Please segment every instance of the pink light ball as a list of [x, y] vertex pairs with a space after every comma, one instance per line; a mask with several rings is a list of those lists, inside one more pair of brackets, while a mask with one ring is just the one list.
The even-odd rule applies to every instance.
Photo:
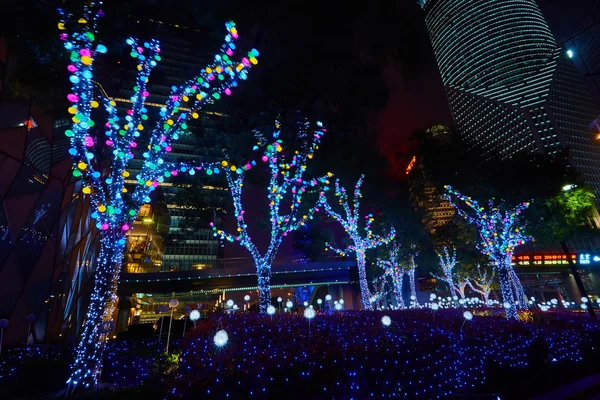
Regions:
[[107, 223], [103, 223], [101, 226], [102, 230], [108, 230], [109, 226]]
[[231, 91], [229, 88], [226, 88], [224, 91], [225, 94], [229, 96], [229, 94], [230, 96], [232, 92]]
[[123, 232], [124, 231], [128, 231], [130, 227], [129, 226], [128, 224], [124, 224], [122, 227]]
[[72, 72], [76, 72], [77, 70], [76, 66], [74, 65], [70, 65], [67, 67], [68, 71]]
[[267, 162], [268, 161], [268, 157], [265, 155], [263, 156], [261, 157], [263, 158], [261, 158], [263, 162]]
[[77, 95], [73, 94], [69, 94], [67, 97], [67, 98], [69, 101], [74, 103], [78, 101], [79, 99], [79, 97]]

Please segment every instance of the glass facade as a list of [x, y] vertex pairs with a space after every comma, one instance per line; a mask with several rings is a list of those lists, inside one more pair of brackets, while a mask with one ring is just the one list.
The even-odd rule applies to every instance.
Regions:
[[590, 126], [597, 115], [597, 110], [574, 65], [565, 51], [558, 46], [535, 0], [428, 0], [420, 2], [425, 14], [425, 19], [437, 61], [457, 128], [472, 146], [482, 148], [485, 154], [498, 154], [503, 158], [509, 158], [517, 153], [539, 151], [549, 155], [568, 150], [570, 164], [583, 175], [585, 183], [591, 187], [600, 200], [600, 150]]

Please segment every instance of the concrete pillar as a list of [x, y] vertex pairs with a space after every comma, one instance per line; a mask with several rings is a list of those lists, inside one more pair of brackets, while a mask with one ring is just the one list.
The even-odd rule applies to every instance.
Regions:
[[594, 286], [594, 292], [592, 293], [588, 293], [588, 295], [594, 294], [595, 295], [600, 297], [600, 270], [592, 270], [594, 271], [590, 271], [589, 276], [591, 281]]
[[580, 305], [582, 296], [577, 286], [575, 279], [572, 274], [565, 272], [561, 274], [561, 275], [566, 293], [570, 300], [568, 301], [575, 302]]
[[118, 309], [118, 314], [116, 319], [115, 328], [116, 333], [127, 331], [128, 327], [131, 310], [131, 305], [132, 305], [130, 297], [126, 296], [120, 296], [117, 307]]

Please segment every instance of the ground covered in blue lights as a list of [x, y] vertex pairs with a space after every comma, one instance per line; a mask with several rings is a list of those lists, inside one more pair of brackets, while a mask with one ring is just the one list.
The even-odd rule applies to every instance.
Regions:
[[[600, 326], [585, 314], [563, 313], [526, 313], [523, 317], [528, 322], [508, 321], [493, 310], [473, 310], [473, 320], [465, 320], [461, 310], [417, 310], [381, 312], [343, 312], [317, 315], [310, 323], [300, 314], [284, 314], [271, 317], [253, 314], [217, 315], [197, 323], [182, 341], [170, 347], [176, 351], [168, 356], [155, 339], [111, 342], [106, 357], [102, 377], [104, 382], [115, 387], [116, 391], [100, 390], [98, 398], [183, 398], [284, 399], [447, 398], [468, 395], [485, 395], [481, 398], [521, 399], [546, 392], [600, 371]], [[36, 391], [36, 397], [61, 389], [68, 373], [68, 361], [72, 350], [59, 347], [44, 347], [5, 352], [0, 363], [0, 397], [24, 398]], [[227, 332], [227, 340], [223, 346], [215, 345], [215, 333], [220, 330]], [[386, 327], [381, 321], [384, 315], [390, 316], [391, 324]], [[36, 382], [35, 390], [28, 382]]]

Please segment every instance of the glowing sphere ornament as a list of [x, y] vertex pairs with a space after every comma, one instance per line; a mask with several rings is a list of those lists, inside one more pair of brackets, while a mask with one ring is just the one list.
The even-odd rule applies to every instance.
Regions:
[[224, 330], [220, 330], [215, 334], [214, 339], [214, 343], [217, 347], [221, 347], [223, 346], [227, 343], [228, 339], [228, 335], [226, 331]]
[[464, 319], [469, 321], [473, 319], [473, 315], [472, 312], [468, 311], [465, 311], [463, 314]]
[[326, 301], [331, 301], [332, 297], [330, 294], [327, 294], [325, 298]]
[[250, 301], [250, 297], [249, 295], [245, 295], [244, 297], [244, 301], [246, 301], [246, 302]]
[[315, 310], [311, 308], [308, 308], [304, 310], [304, 317], [310, 320], [314, 318], [316, 314]]
[[233, 308], [234, 302], [234, 301], [230, 299], [230, 301], [229, 299], [226, 303], [227, 307], [231, 308], [232, 306]]
[[192, 310], [189, 315], [190, 320], [194, 321], [194, 322], [200, 319], [200, 312], [197, 310]]
[[169, 302], [169, 307], [174, 308], [175, 308], [179, 305], [179, 301], [176, 299], [171, 299]]
[[267, 313], [268, 315], [272, 315], [275, 314], [276, 310], [276, 308], [272, 305], [267, 308]]
[[390, 326], [392, 321], [390, 317], [386, 315], [384, 315], [381, 319], [382, 324], [385, 326]]
[[293, 307], [293, 302], [289, 300], [286, 302], [286, 306], [289, 310], [290, 309]]

